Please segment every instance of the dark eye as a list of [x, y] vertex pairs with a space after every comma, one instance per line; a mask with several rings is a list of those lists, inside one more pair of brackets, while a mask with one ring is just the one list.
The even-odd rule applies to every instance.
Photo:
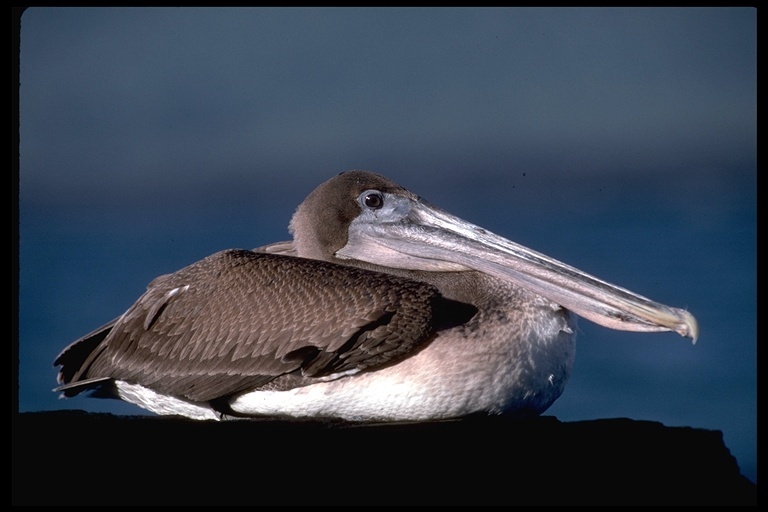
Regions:
[[384, 199], [381, 193], [377, 192], [370, 192], [365, 194], [363, 201], [366, 207], [374, 209], [379, 209], [383, 207], [384, 203]]

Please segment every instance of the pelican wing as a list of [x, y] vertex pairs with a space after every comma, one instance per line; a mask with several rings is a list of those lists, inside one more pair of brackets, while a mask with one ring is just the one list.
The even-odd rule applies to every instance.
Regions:
[[198, 401], [207, 401], [266, 384], [277, 377], [297, 370], [309, 378], [383, 365], [407, 353], [429, 339], [436, 329], [434, 306], [441, 298], [437, 289], [428, 284], [379, 273], [304, 258], [240, 250], [226, 250], [210, 256], [172, 274], [161, 276], [151, 282], [146, 293], [121, 317], [68, 346], [58, 358], [60, 390], [76, 395], [81, 385], [112, 378], [137, 383], [161, 392]]

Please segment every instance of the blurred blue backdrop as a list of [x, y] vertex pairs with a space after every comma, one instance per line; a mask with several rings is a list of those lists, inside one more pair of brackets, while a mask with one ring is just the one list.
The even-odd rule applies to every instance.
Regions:
[[454, 214], [655, 300], [691, 310], [700, 321], [701, 337], [695, 346], [674, 334], [639, 334], [607, 330], [582, 319], [574, 372], [563, 396], [547, 413], [565, 421], [623, 417], [722, 431], [745, 476], [757, 481], [756, 314], [756, 9], [746, 8], [180, 8], [31, 8], [23, 14], [21, 28], [20, 148], [19, 411], [72, 408], [136, 415], [142, 410], [114, 401], [89, 398], [57, 399], [53, 359], [68, 343], [122, 313], [155, 276], [175, 270], [222, 248], [249, 248], [288, 238], [287, 225], [294, 208], [316, 185], [338, 172], [361, 167], [382, 173]]

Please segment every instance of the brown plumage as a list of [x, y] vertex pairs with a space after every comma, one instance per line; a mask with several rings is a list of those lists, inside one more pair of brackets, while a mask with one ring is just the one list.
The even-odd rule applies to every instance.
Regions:
[[[150, 283], [148, 290], [123, 316], [73, 344], [58, 357], [54, 364], [62, 366], [60, 381], [69, 385], [60, 388], [67, 396], [78, 393], [78, 382], [104, 378], [141, 382], [157, 391], [198, 401], [206, 401], [262, 386], [278, 377], [299, 370], [304, 377], [321, 377], [336, 373], [383, 365], [398, 359], [429, 340], [441, 324], [439, 309], [449, 304], [434, 286], [410, 279], [313, 260], [242, 250], [227, 250], [212, 255], [174, 273], [158, 277]], [[78, 363], [81, 355], [74, 352], [79, 344], [86, 344], [98, 342], [84, 362]]]

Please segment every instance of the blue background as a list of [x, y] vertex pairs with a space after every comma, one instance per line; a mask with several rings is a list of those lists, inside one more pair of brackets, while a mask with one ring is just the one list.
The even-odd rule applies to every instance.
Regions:
[[73, 408], [131, 415], [142, 411], [125, 403], [82, 397], [59, 401], [52, 362], [63, 346], [125, 311], [155, 276], [175, 270], [222, 248], [249, 248], [288, 238], [287, 225], [294, 208], [316, 185], [344, 169], [363, 168], [382, 173], [452, 213], [600, 277], [667, 304], [690, 309], [700, 321], [701, 337], [695, 346], [674, 334], [641, 334], [612, 331], [581, 320], [574, 373], [562, 397], [546, 412], [564, 421], [622, 417], [722, 431], [745, 476], [757, 481], [756, 234], [756, 9], [746, 8], [383, 8], [181, 8], [31, 8], [22, 15], [20, 65], [19, 411]]

